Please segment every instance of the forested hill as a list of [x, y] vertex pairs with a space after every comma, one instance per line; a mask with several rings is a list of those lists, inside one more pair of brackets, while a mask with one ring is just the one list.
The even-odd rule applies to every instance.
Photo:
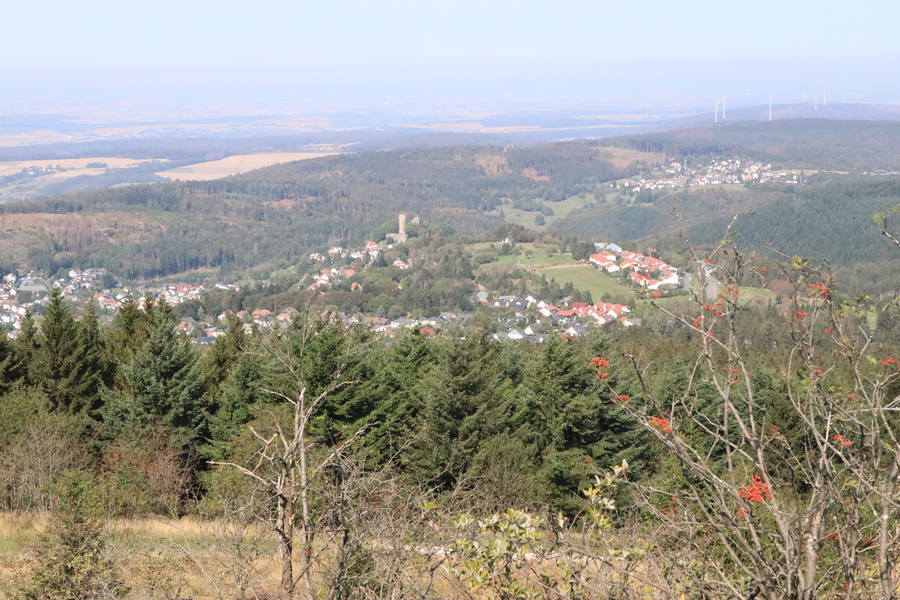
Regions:
[[[0, 205], [0, 269], [39, 269], [50, 273], [74, 267], [104, 267], [121, 277], [141, 280], [215, 268], [221, 276], [242, 275], [255, 268], [258, 276], [287, 267], [334, 244], [352, 247], [369, 239], [380, 240], [396, 229], [398, 212], [422, 219], [414, 235], [456, 236], [464, 243], [495, 231], [506, 221], [558, 237], [658, 243], [681, 227], [671, 214], [674, 208], [698, 239], [716, 241], [733, 215], [754, 210], [758, 213], [741, 222], [745, 241], [756, 248], [772, 244], [785, 252], [822, 256], [846, 265], [868, 260], [878, 245], [870, 214], [900, 202], [900, 189], [888, 180], [878, 181], [858, 174], [867, 170], [900, 170], [900, 122], [794, 120], [758, 123], [740, 123], [671, 133], [525, 147], [457, 146], [352, 153], [278, 165], [215, 181], [137, 185]], [[772, 170], [794, 167], [854, 174], [824, 173], [762, 184], [707, 185], [702, 187], [651, 188], [647, 182], [665, 178], [663, 160], [678, 160], [702, 171], [726, 157], [772, 164]], [[625, 178], [645, 181], [640, 192], [611, 182]], [[837, 244], [840, 235], [851, 235], [849, 242]]]
[[761, 162], [776, 164], [783, 168], [817, 169], [856, 172], [879, 170], [900, 170], [900, 122], [892, 121], [837, 120], [817, 119], [789, 119], [766, 122], [746, 122], [724, 123], [668, 132], [611, 138], [602, 142], [606, 145], [701, 159], [707, 157], [743, 155]]
[[[735, 239], [740, 248], [766, 253], [771, 250], [812, 259], [817, 262], [826, 261], [839, 273], [838, 287], [893, 297], [900, 292], [900, 274], [896, 269], [896, 253], [873, 221], [873, 216], [900, 204], [900, 181], [855, 178], [851, 181], [800, 188], [758, 208], [741, 214], [734, 223]], [[694, 224], [687, 232], [696, 244], [717, 244], [732, 219], [723, 217]]]
[[77, 194], [0, 206], [0, 219], [6, 233], [0, 249], [7, 260], [51, 271], [71, 265], [103, 266], [126, 277], [157, 277], [199, 268], [245, 268], [279, 261], [293, 261], [311, 248], [333, 243], [356, 243], [395, 230], [398, 212], [420, 216], [430, 229], [469, 237], [498, 227], [503, 221], [487, 214], [505, 198], [552, 201], [564, 199], [586, 181], [603, 182], [628, 174], [628, 170], [613, 167], [606, 152], [590, 144], [570, 143], [529, 149], [489, 147], [456, 147], [350, 154], [281, 165], [218, 181], [143, 185]]

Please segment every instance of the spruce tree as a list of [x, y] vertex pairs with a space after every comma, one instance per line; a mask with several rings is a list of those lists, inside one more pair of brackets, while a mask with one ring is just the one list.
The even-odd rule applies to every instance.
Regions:
[[105, 415], [115, 430], [139, 423], [157, 423], [175, 428], [183, 437], [185, 441], [196, 441], [203, 434], [206, 423], [206, 412], [201, 402], [205, 390], [200, 373], [197, 354], [188, 341], [176, 333], [177, 320], [174, 313], [164, 301], [151, 308], [153, 325], [144, 344], [138, 349], [130, 363], [123, 370], [125, 391], [112, 401]]
[[242, 322], [236, 315], [232, 315], [228, 322], [228, 327], [225, 335], [217, 338], [216, 342], [204, 358], [204, 371], [205, 379], [212, 385], [219, 385], [226, 379], [243, 351], [246, 344], [246, 336]]
[[107, 338], [107, 346], [111, 359], [122, 364], [126, 363], [137, 349], [146, 341], [148, 319], [130, 295], [119, 306], [114, 322], [112, 330]]
[[13, 346], [7, 338], [5, 332], [0, 331], [0, 395], [7, 393], [15, 383], [22, 379], [23, 373], [23, 369], [22, 364]]
[[33, 383], [30, 378], [30, 366], [32, 362], [34, 354], [37, 348], [37, 339], [38, 333], [32, 313], [27, 311], [15, 343], [15, 350], [21, 362], [23, 373], [29, 383]]
[[622, 412], [603, 382], [614, 380], [615, 374], [600, 380], [596, 379], [596, 369], [590, 366], [592, 355], [602, 358], [607, 348], [604, 336], [596, 334], [590, 349], [579, 343], [567, 343], [554, 336], [534, 354], [526, 367], [513, 420], [517, 424], [516, 437], [533, 448], [541, 463], [540, 471], [536, 475], [555, 502], [557, 508], [566, 511], [578, 511], [580, 504], [572, 500], [592, 476], [594, 467], [607, 468], [626, 458], [633, 459], [640, 444], [640, 434]]
[[96, 304], [90, 300], [80, 324], [80, 344], [82, 349], [85, 366], [87, 371], [95, 375], [98, 395], [101, 385], [110, 386], [114, 375], [113, 365], [107, 357], [106, 344], [99, 325]]
[[95, 484], [88, 475], [74, 471], [66, 474], [57, 486], [59, 501], [46, 530], [41, 536], [37, 549], [36, 560], [31, 569], [31, 580], [21, 591], [20, 600], [112, 600], [125, 597], [129, 591], [117, 566], [105, 556], [102, 523], [95, 515], [99, 512], [93, 505], [92, 490]]
[[29, 368], [32, 382], [46, 393], [54, 409], [80, 413], [87, 412], [95, 408], [99, 400], [100, 376], [98, 363], [95, 359], [97, 349], [87, 347], [82, 336], [82, 329], [66, 305], [59, 287], [54, 287], [51, 293], [34, 356]]
[[241, 426], [252, 419], [254, 408], [272, 398], [263, 391], [263, 376], [260, 358], [252, 353], [243, 353], [237, 359], [226, 380], [221, 384], [219, 394], [209, 421], [211, 443], [205, 452], [210, 457], [221, 460], [231, 455], [234, 437], [238, 435]]

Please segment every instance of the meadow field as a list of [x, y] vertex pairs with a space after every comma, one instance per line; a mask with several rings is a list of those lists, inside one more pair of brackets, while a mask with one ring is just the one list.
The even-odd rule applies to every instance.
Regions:
[[579, 194], [558, 202], [549, 202], [545, 205], [553, 209], [554, 215], [544, 216], [545, 224], [541, 226], [535, 225], [535, 219], [541, 213], [532, 211], [525, 211], [513, 208], [511, 204], [504, 204], [486, 214], [499, 217], [502, 210], [504, 220], [537, 231], [544, 231], [557, 220], [566, 216], [571, 212], [583, 208], [585, 204], [595, 202], [595, 197], [591, 194], [586, 194], [583, 199]]
[[549, 266], [535, 269], [549, 280], [554, 279], [560, 286], [570, 282], [577, 289], [590, 292], [594, 301], [599, 302], [602, 296], [606, 293], [620, 296], [624, 294], [630, 297], [634, 294], [633, 290], [620, 284], [613, 278], [597, 269], [591, 265], [582, 263], [576, 263], [571, 266]]

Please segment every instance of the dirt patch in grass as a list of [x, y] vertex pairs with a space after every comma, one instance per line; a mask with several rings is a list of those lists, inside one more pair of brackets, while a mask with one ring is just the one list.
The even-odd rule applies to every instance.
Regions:
[[502, 155], [479, 155], [474, 159], [475, 164], [481, 166], [486, 176], [494, 176], [504, 172], [508, 172], [507, 161], [506, 157]]
[[613, 166], [618, 169], [622, 169], [634, 162], [644, 162], [651, 165], [655, 165], [662, 164], [666, 158], [664, 154], [643, 152], [626, 148], [608, 147], [601, 147], [600, 152], [604, 154]]
[[522, 174], [527, 177], [535, 181], [550, 181], [549, 176], [543, 174], [533, 168], [529, 167], [522, 170]]

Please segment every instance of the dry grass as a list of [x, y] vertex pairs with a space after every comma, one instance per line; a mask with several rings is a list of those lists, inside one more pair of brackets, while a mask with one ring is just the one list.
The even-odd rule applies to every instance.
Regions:
[[535, 181], [550, 181], [550, 177], [539, 172], [533, 168], [529, 167], [522, 170], [522, 174], [527, 177]]
[[40, 533], [45, 530], [48, 520], [48, 515], [44, 514], [30, 515], [20, 515], [9, 513], [0, 513], [0, 554], [15, 554], [34, 542]]
[[[277, 590], [280, 579], [280, 566], [275, 553], [275, 545], [267, 529], [255, 524], [239, 528], [224, 522], [177, 519], [144, 518], [140, 519], [117, 519], [107, 523], [107, 553], [123, 572], [126, 583], [133, 589], [129, 597], [138, 600], [154, 598], [180, 598], [189, 597], [199, 600], [234, 597], [233, 590], [237, 588], [239, 552], [246, 552], [244, 571], [249, 596]], [[23, 515], [1, 513], [0, 518], [0, 599], [8, 598], [4, 592], [11, 588], [13, 579], [28, 571], [28, 552], [48, 525], [49, 515]]]
[[337, 154], [326, 152], [306, 152], [302, 153], [272, 153], [241, 155], [235, 155], [219, 160], [195, 164], [159, 172], [157, 175], [173, 180], [192, 181], [208, 181], [230, 176], [281, 163], [317, 158]]
[[[191, 598], [195, 600], [221, 600], [235, 598], [276, 598], [280, 580], [280, 565], [273, 536], [263, 524], [253, 523], [244, 527], [219, 521], [192, 519], [139, 518], [113, 520], [107, 524], [108, 555], [121, 570], [132, 600]], [[495, 598], [489, 590], [479, 590], [471, 597], [452, 573], [451, 564], [442, 558], [423, 554], [416, 551], [395, 553], [390, 545], [375, 542], [370, 547], [373, 557], [382, 549], [386, 554], [381, 558], [397, 567], [407, 593], [420, 588], [434, 571], [433, 587], [427, 597], [445, 599], [465, 597]], [[29, 566], [26, 552], [47, 525], [49, 516], [0, 514], [0, 600], [8, 600], [14, 578], [27, 573]], [[652, 561], [628, 566], [613, 559], [589, 561], [587, 567], [596, 582], [615, 582], [621, 579], [623, 570], [654, 577]], [[558, 577], [566, 565], [548, 557], [535, 557], [521, 573], [522, 578], [534, 580], [535, 574], [542, 573]], [[328, 573], [318, 569], [311, 577], [312, 587], [322, 589], [328, 585]], [[627, 547], [631, 539], [607, 539], [611, 547]], [[380, 597], [379, 587], [372, 587], [364, 599]], [[323, 554], [326, 564], [332, 557], [329, 549]], [[295, 564], [295, 573], [299, 573], [300, 563]], [[243, 586], [237, 583], [242, 576]]]
[[651, 165], [655, 165], [662, 164], [665, 160], [666, 156], [664, 154], [643, 152], [631, 149], [612, 147], [601, 147], [600, 152], [609, 155], [611, 164], [616, 168], [621, 169], [626, 167], [633, 162], [644, 162]]
[[494, 176], [509, 170], [507, 166], [507, 160], [505, 156], [501, 155], [480, 155], [475, 158], [474, 162], [479, 166], [481, 166], [486, 176]]

